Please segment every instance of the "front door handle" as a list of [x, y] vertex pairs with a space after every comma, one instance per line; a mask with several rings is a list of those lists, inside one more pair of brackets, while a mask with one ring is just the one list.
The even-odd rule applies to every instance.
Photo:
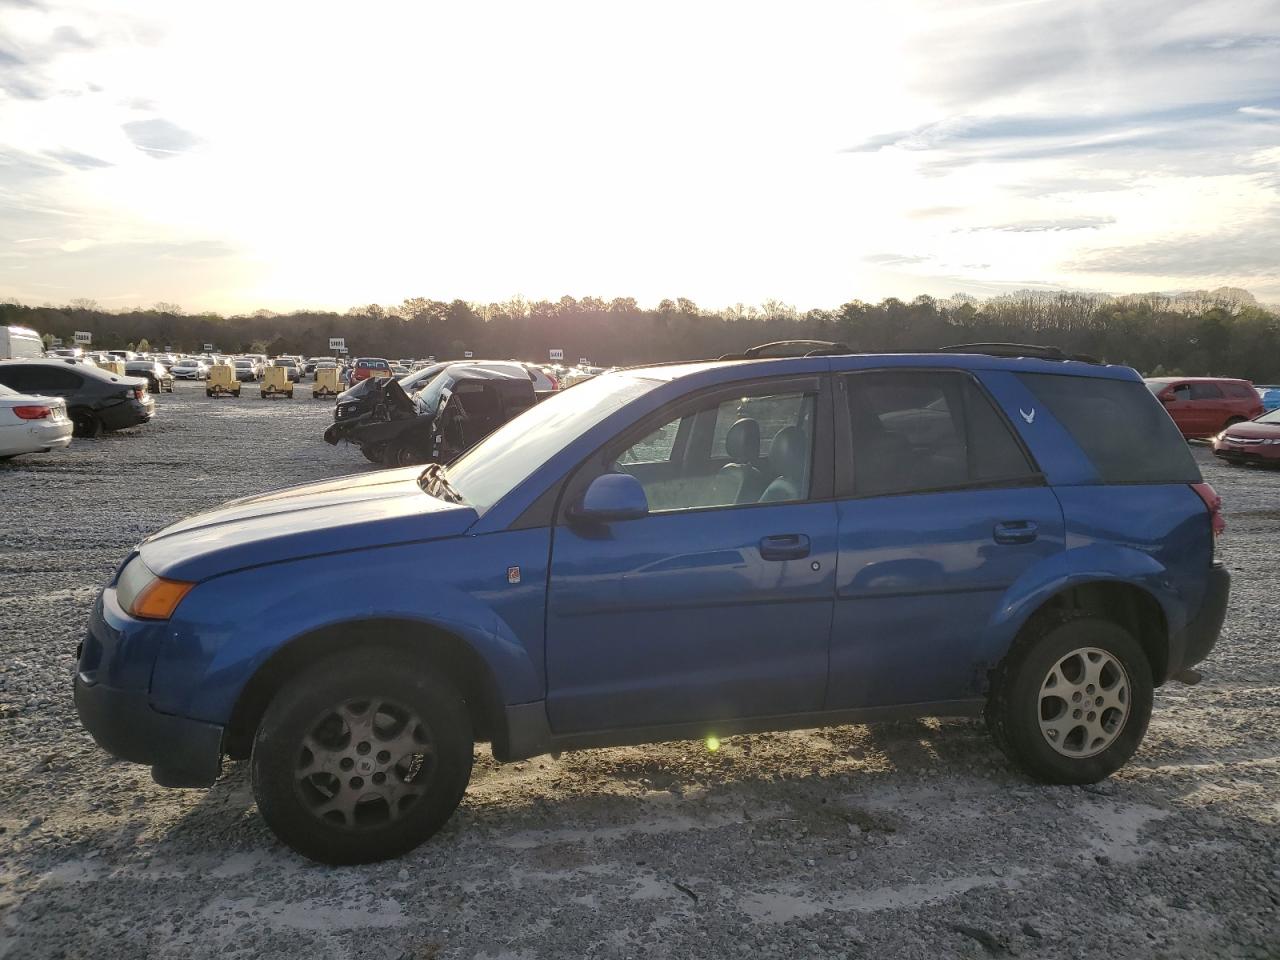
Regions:
[[1034, 542], [1038, 535], [1038, 527], [1034, 522], [1022, 520], [1024, 521], [1008, 521], [997, 523], [993, 531], [993, 538], [997, 544], [1022, 544]]
[[762, 538], [759, 543], [759, 548], [762, 559], [773, 561], [800, 559], [808, 556], [810, 552], [810, 538], [806, 535], [796, 534], [769, 536]]

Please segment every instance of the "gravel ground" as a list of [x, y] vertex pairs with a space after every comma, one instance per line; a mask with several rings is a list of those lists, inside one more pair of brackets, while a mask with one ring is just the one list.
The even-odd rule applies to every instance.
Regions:
[[440, 835], [401, 861], [359, 868], [324, 869], [276, 844], [256, 813], [243, 764], [232, 764], [209, 791], [169, 791], [154, 785], [146, 769], [110, 760], [79, 727], [69, 693], [73, 654], [96, 591], [132, 543], [185, 514], [252, 492], [369, 468], [355, 451], [319, 441], [331, 405], [309, 400], [207, 400], [196, 384], [180, 383], [151, 426], [0, 465], [0, 845], [0, 958], [265, 957], [347, 958], [544, 957], [1280, 957], [1280, 694], [1275, 593], [1280, 566], [1280, 473], [1218, 467], [1204, 446], [1195, 448], [1207, 477], [1225, 497], [1229, 528], [1225, 551], [1236, 577], [1226, 630], [1197, 687], [1174, 685], [1158, 692], [1150, 734], [1133, 763], [1105, 784], [1085, 789], [1036, 786], [1014, 773], [974, 721], [925, 722], [731, 738], [716, 755], [690, 743], [578, 753], [498, 767], [481, 747], [472, 785], [458, 813]]

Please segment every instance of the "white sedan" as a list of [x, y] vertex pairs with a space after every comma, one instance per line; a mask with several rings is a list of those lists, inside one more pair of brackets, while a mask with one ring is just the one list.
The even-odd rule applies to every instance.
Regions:
[[0, 459], [6, 459], [16, 455], [35, 452], [44, 452], [68, 446], [72, 437], [73, 424], [67, 417], [65, 403], [63, 399], [20, 394], [0, 384]]
[[185, 359], [177, 362], [170, 368], [170, 372], [175, 378], [201, 380], [209, 379], [209, 367], [203, 361], [192, 359]]

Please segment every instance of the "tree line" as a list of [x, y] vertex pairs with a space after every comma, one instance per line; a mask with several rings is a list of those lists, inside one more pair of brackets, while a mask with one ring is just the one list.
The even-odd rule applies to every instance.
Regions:
[[776, 301], [708, 311], [684, 297], [641, 308], [633, 298], [602, 299], [590, 297], [531, 302], [520, 298], [488, 305], [410, 297], [394, 308], [373, 304], [339, 312], [304, 311], [226, 316], [210, 313], [185, 313], [173, 303], [111, 313], [84, 299], [60, 307], [0, 303], [0, 325], [18, 324], [69, 343], [76, 331], [89, 331], [97, 349], [137, 347], [144, 342], [154, 351], [201, 352], [206, 342], [219, 352], [327, 355], [329, 337], [344, 337], [351, 356], [462, 358], [467, 350], [477, 357], [546, 360], [550, 349], [561, 349], [569, 363], [584, 357], [601, 366], [715, 357], [774, 340], [807, 339], [838, 341], [864, 352], [925, 350], [956, 343], [994, 341], [1049, 344], [1111, 362], [1130, 364], [1146, 374], [1241, 376], [1262, 383], [1280, 383], [1280, 313], [1261, 306], [1245, 290], [1222, 288], [1175, 296], [1152, 294], [1119, 297], [1071, 292], [1022, 291], [984, 300], [961, 294], [944, 300], [921, 295], [907, 302], [893, 297], [873, 304], [854, 299], [836, 308], [800, 311]]

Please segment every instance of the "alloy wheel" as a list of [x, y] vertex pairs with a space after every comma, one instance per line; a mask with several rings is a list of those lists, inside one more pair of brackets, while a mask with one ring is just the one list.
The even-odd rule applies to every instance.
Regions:
[[328, 825], [349, 830], [376, 828], [402, 818], [425, 797], [434, 769], [435, 750], [428, 731], [420, 716], [403, 705], [387, 699], [346, 700], [318, 718], [298, 747], [293, 774], [295, 790], [308, 812]]
[[1038, 697], [1039, 725], [1046, 742], [1058, 753], [1071, 758], [1087, 758], [1102, 752], [1114, 742], [1124, 727], [1129, 714], [1131, 696], [1129, 678], [1121, 662], [1107, 651], [1092, 647], [1078, 648], [1060, 658], [1049, 671], [1042, 683]]

